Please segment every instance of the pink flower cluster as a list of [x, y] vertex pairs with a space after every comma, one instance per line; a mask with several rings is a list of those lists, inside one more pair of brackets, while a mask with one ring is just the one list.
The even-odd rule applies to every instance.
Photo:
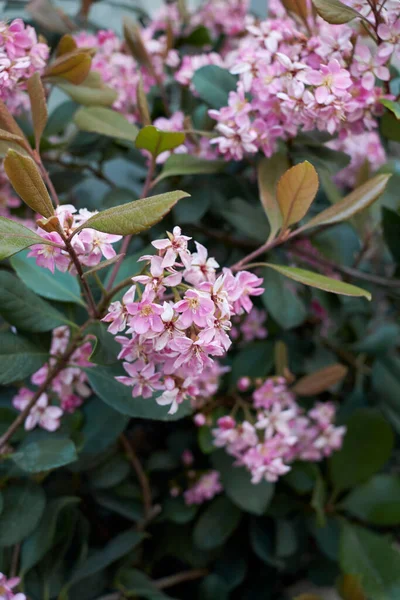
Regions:
[[378, 100], [385, 96], [378, 82], [390, 79], [389, 66], [392, 55], [398, 52], [399, 42], [400, 19], [395, 20], [396, 10], [390, 11], [390, 3], [385, 4], [383, 14], [388, 23], [379, 26], [384, 42], [377, 46], [370, 45], [348, 25], [330, 25], [318, 17], [310, 26], [310, 33], [286, 13], [278, 2], [273, 2], [272, 16], [263, 22], [250, 24], [247, 28], [247, 34], [240, 43], [238, 49], [229, 60], [234, 62], [230, 72], [239, 76], [237, 90], [230, 93], [228, 105], [220, 110], [212, 110], [208, 113], [218, 122], [216, 128], [220, 135], [212, 141], [227, 159], [241, 160], [246, 153], [255, 153], [260, 150], [269, 157], [276, 151], [278, 140], [294, 138], [301, 130], [310, 131], [316, 129], [344, 138], [350, 133], [358, 135], [377, 127], [376, 116], [383, 112]]
[[256, 484], [263, 480], [274, 482], [290, 470], [290, 465], [294, 460], [311, 461], [319, 461], [341, 447], [346, 428], [334, 426], [336, 408], [332, 403], [318, 403], [309, 411], [304, 411], [296, 401], [295, 397], [287, 388], [285, 378], [269, 378], [252, 395], [255, 418], [238, 422], [231, 416], [225, 416], [218, 419], [216, 428], [212, 429], [215, 447], [226, 449], [227, 453], [234, 457], [236, 466], [243, 466], [250, 472], [252, 482]]
[[[79, 232], [72, 238], [71, 243], [81, 263], [86, 266], [92, 267], [98, 264], [104, 256], [107, 260], [117, 255], [112, 245], [121, 239], [121, 236], [99, 232], [93, 229], [87, 228]], [[53, 274], [56, 268], [62, 272], [69, 271], [75, 274], [75, 268], [68, 253], [64, 248], [64, 243], [60, 234], [56, 232], [47, 233], [38, 226], [37, 233], [43, 238], [59, 245], [61, 247], [44, 244], [33, 245], [28, 256], [35, 257], [37, 265], [49, 269]], [[77, 210], [73, 205], [63, 205], [56, 208], [55, 213], [58, 218], [61, 227], [66, 237], [70, 236], [75, 230], [97, 212], [91, 212], [86, 209]]]
[[203, 25], [209, 29], [214, 37], [221, 35], [232, 36], [243, 33], [247, 14], [250, 4], [250, 0], [206, 0], [197, 11], [193, 14], [191, 22], [194, 26]]
[[386, 162], [387, 156], [378, 133], [374, 131], [361, 133], [357, 135], [351, 134], [344, 138], [331, 141], [326, 145], [335, 150], [344, 152], [351, 157], [350, 164], [335, 175], [335, 180], [338, 185], [349, 188], [356, 186], [360, 172], [367, 166], [369, 172], [373, 173], [381, 167]]
[[[52, 381], [48, 388], [48, 392], [42, 394], [28, 416], [25, 422], [25, 429], [31, 430], [38, 426], [49, 431], [54, 431], [59, 428], [61, 416], [65, 413], [72, 413], [82, 404], [84, 399], [91, 395], [91, 390], [88, 386], [86, 373], [82, 368], [94, 366], [88, 359], [92, 352], [92, 346], [88, 338], [77, 348], [69, 359], [68, 364]], [[69, 344], [70, 334], [68, 327], [61, 327], [54, 329], [50, 351], [51, 358], [44, 366], [31, 376], [32, 385], [40, 386], [45, 382], [50, 369], [55, 363], [58, 357], [65, 352]], [[35, 393], [31, 389], [22, 387], [13, 399], [13, 406], [18, 410], [23, 411], [29, 403]]]
[[268, 335], [268, 331], [264, 324], [267, 318], [267, 314], [266, 311], [254, 307], [250, 313], [246, 314], [242, 317], [234, 317], [233, 321], [233, 327], [231, 333], [231, 337], [236, 341], [241, 337], [243, 341], [247, 343], [259, 339], [265, 339]]
[[114, 108], [122, 113], [131, 121], [137, 121], [137, 85], [142, 74], [145, 89], [147, 93], [156, 82], [154, 75], [161, 80], [165, 79], [164, 66], [176, 66], [179, 60], [176, 50], [168, 50], [166, 34], [153, 38], [153, 29], [150, 27], [141, 31], [143, 41], [150, 57], [155, 73], [151, 73], [137, 62], [127, 50], [125, 44], [112, 30], [102, 30], [94, 34], [82, 31], [74, 36], [78, 47], [92, 47], [96, 49], [96, 53], [92, 61], [92, 70], [100, 73], [102, 80], [119, 94], [114, 104]]
[[224, 356], [231, 344], [228, 333], [231, 328], [231, 317], [252, 310], [252, 297], [262, 294], [261, 279], [249, 272], [241, 271], [235, 275], [228, 269], [223, 269], [222, 273], [216, 272], [219, 266], [213, 257], [209, 257], [205, 247], [195, 241], [197, 252], [191, 253], [188, 248], [189, 237], [182, 235], [180, 227], [175, 227], [166, 239], [151, 242], [158, 251], [158, 255], [144, 256], [140, 259], [147, 263], [148, 271], [131, 279], [135, 284], [125, 294], [122, 301], [113, 302], [103, 320], [110, 323], [108, 330], [114, 334], [126, 331], [126, 336], [117, 335], [116, 340], [123, 346], [119, 355], [128, 376], [117, 377], [124, 384], [132, 387], [132, 397], [150, 398], [155, 391], [163, 391], [155, 400], [162, 406], [170, 406], [169, 413], [173, 414], [186, 398], [196, 399], [208, 389], [214, 389], [219, 370], [215, 370], [213, 358]]
[[223, 487], [220, 481], [220, 475], [218, 471], [214, 470], [211, 470], [200, 476], [198, 480], [190, 487], [183, 494], [186, 505], [199, 505], [208, 500], [210, 500], [223, 491]]
[[44, 43], [38, 41], [34, 28], [25, 24], [21, 19], [16, 19], [9, 23], [0, 20], [0, 99], [6, 103], [10, 111], [15, 114], [29, 106], [27, 95], [23, 93], [27, 79], [36, 71], [43, 72], [49, 55], [49, 47]]
[[16, 586], [18, 586], [20, 582], [20, 578], [16, 577], [8, 579], [4, 574], [0, 572], [0, 600], [26, 600], [25, 594], [21, 593], [14, 593], [13, 590]]

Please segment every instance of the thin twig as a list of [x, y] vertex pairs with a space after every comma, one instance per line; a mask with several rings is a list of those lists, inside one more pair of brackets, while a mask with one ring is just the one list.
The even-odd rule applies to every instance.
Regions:
[[144, 520], [146, 524], [153, 518], [154, 509], [153, 510], [151, 489], [148, 478], [144, 471], [140, 461], [137, 456], [131, 444], [125, 435], [126, 434], [120, 434], [120, 440], [122, 445], [134, 469], [138, 479], [142, 492], [144, 511]]
[[184, 571], [176, 574], [159, 579], [154, 581], [154, 585], [159, 589], [164, 589], [175, 586], [181, 583], [198, 579], [203, 577], [208, 574], [208, 569], [194, 569], [192, 570]]
[[65, 246], [77, 271], [81, 286], [86, 297], [89, 305], [89, 313], [91, 317], [96, 317], [98, 313], [97, 310], [96, 304], [89, 285], [88, 282], [84, 276], [84, 273], [79, 258], [74, 249], [69, 239], [64, 237]]
[[14, 546], [12, 555], [10, 573], [10, 577], [11, 579], [17, 576], [18, 573], [21, 544], [19, 543]]

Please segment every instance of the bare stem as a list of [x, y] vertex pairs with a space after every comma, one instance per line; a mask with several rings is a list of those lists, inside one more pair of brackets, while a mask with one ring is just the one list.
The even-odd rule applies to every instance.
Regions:
[[75, 251], [69, 239], [64, 237], [65, 246], [67, 251], [69, 254], [78, 274], [81, 286], [87, 299], [89, 307], [89, 315], [92, 317], [97, 317], [98, 311], [89, 285], [84, 275], [83, 269], [78, 256]]
[[155, 586], [159, 589], [165, 589], [179, 584], [184, 582], [191, 581], [201, 578], [207, 575], [208, 571], [205, 569], [194, 569], [192, 570], [184, 571], [176, 574], [159, 579], [154, 582]]
[[145, 473], [140, 461], [137, 456], [131, 444], [125, 435], [126, 434], [120, 434], [120, 441], [126, 453], [137, 476], [141, 488], [144, 507], [144, 523], [147, 524], [154, 516], [154, 508], [152, 504], [152, 497], [150, 485], [147, 475]]

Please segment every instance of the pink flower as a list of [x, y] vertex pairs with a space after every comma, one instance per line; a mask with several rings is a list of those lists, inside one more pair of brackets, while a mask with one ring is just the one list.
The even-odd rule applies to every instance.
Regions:
[[[25, 422], [25, 430], [32, 430], [38, 425], [44, 429], [51, 432], [59, 428], [60, 424], [60, 419], [63, 414], [63, 410], [59, 407], [50, 405], [48, 403], [48, 398], [47, 394], [42, 394], [36, 403], [32, 408]], [[21, 410], [22, 410], [26, 407], [24, 406]]]
[[[28, 255], [30, 257], [35, 257], [37, 265], [49, 269], [54, 275], [55, 268], [63, 272], [67, 271], [70, 263], [70, 258], [66, 252], [66, 251], [58, 247], [46, 244], [38, 244], [32, 246]], [[42, 230], [38, 230], [42, 238], [63, 246], [64, 246], [61, 236], [56, 232], [47, 233]]]
[[158, 240], [153, 241], [152, 244], [155, 248], [159, 250], [163, 259], [161, 266], [164, 268], [171, 267], [175, 264], [178, 254], [182, 261], [186, 260], [188, 256], [187, 247], [187, 241], [191, 239], [190, 237], [182, 235], [180, 227], [175, 226], [172, 234], [168, 233], [168, 239]]
[[259, 296], [263, 294], [264, 290], [263, 288], [259, 287], [263, 283], [263, 279], [247, 271], [240, 271], [236, 276], [236, 288], [230, 297], [234, 302], [234, 310], [236, 314], [241, 314], [244, 309], [248, 314], [251, 310], [253, 305], [250, 299], [250, 296]]
[[132, 364], [126, 362], [122, 364], [129, 376], [119, 376], [115, 378], [125, 385], [133, 387], [132, 392], [132, 397], [137, 397], [150, 398], [155, 390], [162, 389], [159, 381], [160, 379], [160, 374], [155, 372], [155, 365], [152, 363], [145, 365], [141, 359]]
[[205, 366], [206, 366], [213, 362], [209, 355], [216, 356], [221, 356], [224, 352], [223, 348], [216, 342], [209, 342], [198, 339], [194, 341], [186, 337], [177, 337], [172, 340], [169, 347], [179, 355], [175, 360], [174, 367], [177, 368], [183, 365], [187, 365], [189, 369], [198, 369], [199, 371], [203, 370]]
[[2, 573], [0, 571], [0, 600], [26, 600], [25, 594], [21, 593], [15, 593], [11, 590], [20, 584], [20, 578], [16, 577], [9, 579]]
[[182, 277], [182, 273], [175, 271], [171, 269], [164, 274], [163, 258], [159, 256], [152, 256], [150, 262], [150, 275], [140, 275], [132, 278], [132, 281], [146, 285], [146, 290], [161, 293], [165, 290], [165, 286], [171, 287], [175, 287], [181, 283]]
[[184, 492], [185, 503], [189, 505], [197, 504], [201, 504], [207, 500], [211, 499], [224, 490], [220, 481], [220, 475], [218, 471], [213, 470], [201, 476], [197, 482], [190, 488]]
[[315, 91], [315, 98], [319, 104], [328, 104], [333, 100], [332, 95], [337, 96], [343, 96], [348, 88], [352, 85], [350, 74], [347, 70], [342, 68], [337, 60], [333, 59], [327, 65], [321, 65], [319, 71], [314, 70], [306, 74], [307, 82], [318, 87]]
[[117, 255], [112, 245], [121, 239], [122, 236], [105, 233], [87, 228], [89, 229], [84, 229], [78, 234], [80, 243], [82, 243], [84, 248], [83, 254], [80, 258], [82, 263], [88, 266], [94, 266], [98, 264], [103, 256], [108, 260]]
[[179, 320], [179, 325], [183, 328], [188, 328], [194, 323], [199, 327], [206, 327], [208, 321], [215, 311], [215, 306], [209, 295], [204, 292], [200, 292], [194, 289], [189, 289], [185, 294], [184, 299], [178, 302], [174, 305], [174, 309], [179, 313], [181, 313]]
[[154, 297], [154, 293], [145, 294], [140, 302], [127, 303], [126, 307], [127, 311], [132, 317], [129, 320], [130, 327], [138, 334], [145, 334], [150, 330], [154, 332], [161, 332], [164, 328], [161, 316], [163, 312], [163, 307], [153, 302]]
[[185, 270], [184, 275], [185, 280], [194, 285], [197, 285], [204, 281], [215, 282], [216, 269], [220, 266], [213, 257], [208, 257], [208, 250], [201, 244], [195, 242], [197, 252], [191, 255], [190, 266]]

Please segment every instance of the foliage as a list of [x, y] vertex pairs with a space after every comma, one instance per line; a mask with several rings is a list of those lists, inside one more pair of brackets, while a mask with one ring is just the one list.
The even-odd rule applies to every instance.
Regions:
[[400, 23], [397, 0], [270, 0], [268, 15], [250, 17], [244, 0], [206, 0], [192, 12], [183, 0], [170, 1], [156, 16], [126, 4], [84, 0], [75, 15], [68, 3], [39, 0], [18, 11], [6, 3], [0, 26], [0, 503], [0, 598], [20, 600], [125, 600], [129, 598], [223, 600], [319, 600], [330, 587], [344, 600], [397, 600], [400, 595], [400, 488], [398, 438], [400, 433], [399, 268]]

